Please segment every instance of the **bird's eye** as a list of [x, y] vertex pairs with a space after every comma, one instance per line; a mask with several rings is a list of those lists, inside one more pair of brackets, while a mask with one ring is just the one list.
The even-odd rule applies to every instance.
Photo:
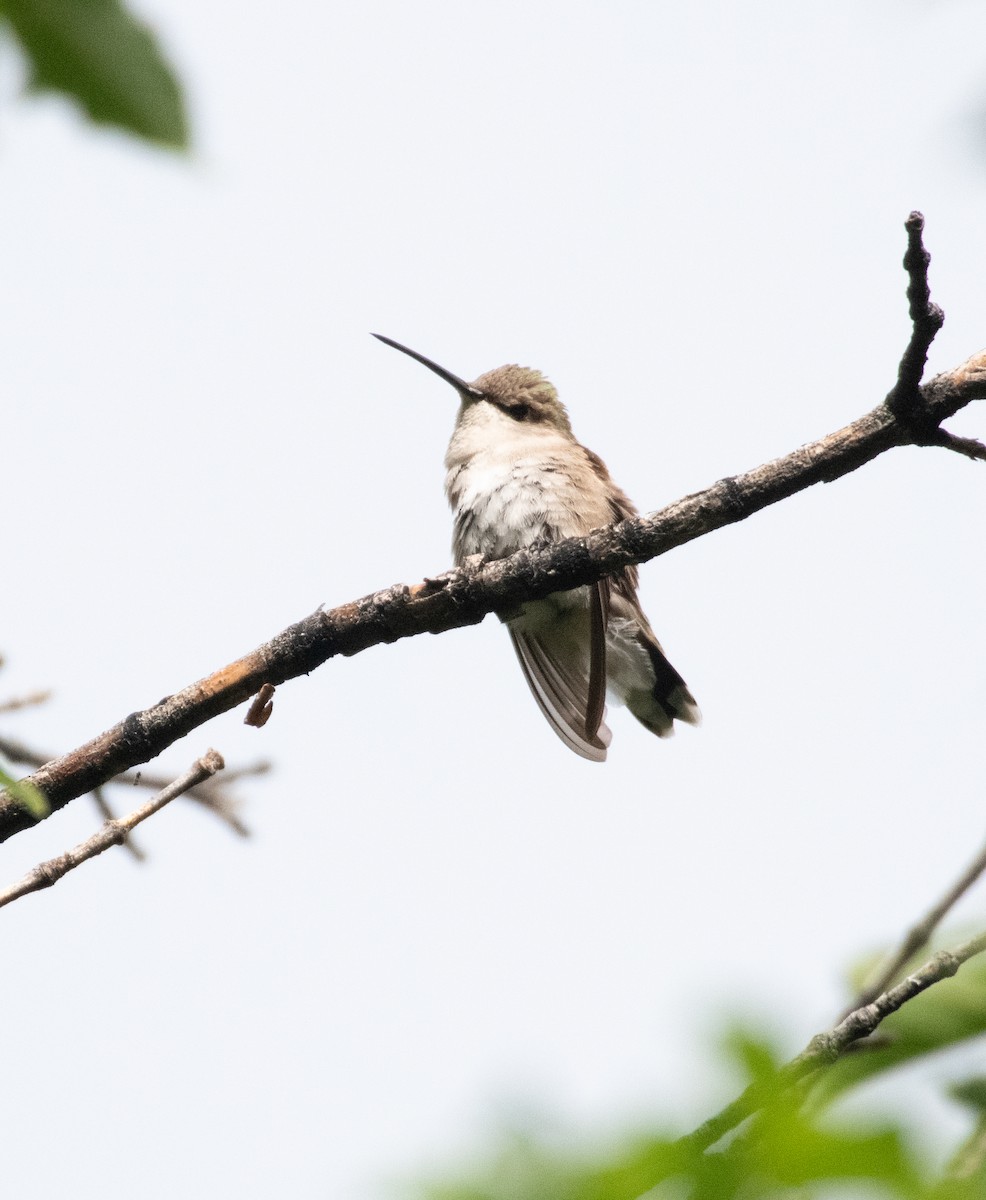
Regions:
[[509, 410], [510, 415], [516, 420], [521, 421], [526, 419], [530, 414], [530, 406], [522, 403], [511, 406]]

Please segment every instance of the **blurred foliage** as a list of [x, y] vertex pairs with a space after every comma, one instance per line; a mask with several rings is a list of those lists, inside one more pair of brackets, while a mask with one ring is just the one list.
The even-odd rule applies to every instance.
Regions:
[[0, 27], [10, 30], [28, 60], [31, 89], [60, 91], [78, 102], [92, 121], [114, 125], [147, 140], [176, 148], [188, 146], [188, 129], [182, 91], [152, 32], [134, 17], [116, 0], [0, 0]]
[[[948, 1094], [968, 1107], [973, 1118], [967, 1142], [952, 1149], [948, 1167], [929, 1162], [923, 1141], [909, 1124], [874, 1114], [861, 1119], [859, 1090], [870, 1080], [986, 1032], [986, 961], [972, 960], [954, 977], [937, 983], [883, 1023], [872, 1045], [862, 1045], [800, 1085], [785, 1088], [777, 1081], [782, 1059], [769, 1037], [735, 1025], [716, 1047], [717, 1066], [740, 1075], [742, 1086], [755, 1085], [761, 1105], [754, 1116], [704, 1153], [666, 1129], [626, 1135], [614, 1149], [588, 1148], [585, 1139], [554, 1140], [525, 1130], [505, 1133], [489, 1162], [416, 1186], [416, 1200], [684, 1200], [865, 1200], [984, 1200], [986, 1190], [986, 1079], [975, 1078], [949, 1084]], [[853, 1095], [853, 1116], [840, 1113], [840, 1100]]]
[[32, 783], [26, 780], [18, 780], [0, 768], [0, 790], [6, 789], [11, 798], [37, 820], [41, 820], [49, 815], [50, 807], [44, 794]]

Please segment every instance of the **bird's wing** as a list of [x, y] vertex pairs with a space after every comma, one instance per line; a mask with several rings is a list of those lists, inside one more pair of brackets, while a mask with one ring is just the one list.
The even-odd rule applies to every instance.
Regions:
[[603, 721], [606, 684], [606, 623], [608, 608], [608, 587], [604, 582], [592, 587], [590, 609], [590, 657], [588, 678], [566, 665], [552, 647], [550, 639], [537, 632], [510, 630], [511, 637], [526, 679], [539, 706], [558, 736], [577, 754], [592, 761], [604, 761], [611, 736]]
[[607, 683], [606, 639], [608, 622], [609, 592], [609, 581], [599, 581], [590, 588], [590, 650], [588, 688], [585, 715], [585, 732], [590, 741], [594, 739], [602, 722], [605, 706]]
[[[674, 719], [693, 724], [700, 724], [701, 713], [695, 700], [681, 676], [667, 659], [641, 607], [637, 593], [638, 569], [631, 565], [609, 577], [609, 590], [607, 594], [614, 617], [630, 622], [637, 629], [633, 639], [647, 652], [653, 671], [653, 684], [627, 703], [634, 714], [648, 729], [663, 737], [672, 733]], [[585, 450], [586, 456], [592, 469], [607, 490], [613, 522], [623, 521], [638, 515], [636, 508], [626, 495], [613, 481], [603, 461], [591, 451]]]

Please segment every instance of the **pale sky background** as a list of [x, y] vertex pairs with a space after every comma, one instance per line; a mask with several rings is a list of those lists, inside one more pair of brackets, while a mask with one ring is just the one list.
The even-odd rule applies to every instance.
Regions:
[[[986, 344], [986, 8], [971, 2], [749, 2], [252, 4], [143, 0], [189, 90], [196, 149], [186, 160], [85, 125], [66, 101], [19, 98], [20, 70], [8, 46], [0, 56], [0, 329], [6, 489], [0, 695], [54, 686], [49, 707], [3, 719], [6, 732], [63, 751], [247, 651], [315, 608], [443, 570], [451, 558], [441, 465], [456, 399], [435, 377], [367, 336], [387, 332], [468, 378], [513, 360], [546, 371], [569, 406], [575, 429], [645, 512], [831, 431], [875, 405], [891, 386], [907, 336], [902, 222], [913, 207], [926, 212], [933, 292], [948, 316], [930, 367], [946, 370]], [[730, 1084], [710, 1070], [709, 1035], [735, 1007], [763, 1014], [792, 1053], [839, 1011], [843, 970], [860, 954], [895, 939], [970, 857], [984, 836], [982, 756], [986, 685], [984, 468], [938, 450], [905, 450], [643, 567], [643, 599], [660, 638], [703, 706], [705, 725], [661, 744], [617, 709], [609, 763], [596, 767], [568, 753], [539, 716], [498, 622], [373, 650], [280, 688], [266, 729], [245, 729], [240, 710], [191, 735], [164, 759], [176, 774], [212, 744], [234, 765], [269, 755], [277, 774], [239, 786], [254, 839], [242, 843], [193, 805], [181, 801], [142, 829], [146, 867], [117, 851], [0, 914], [8, 1024], [0, 1099], [5, 1191], [24, 1200], [52, 1197], [373, 1197], [430, 1166], [459, 1160], [518, 1104], [600, 1133], [633, 1118], [687, 1126], [730, 1097]], [[98, 819], [86, 800], [2, 848], [3, 883], [87, 835]], [[982, 406], [951, 423], [954, 431], [986, 436]], [[932, 1064], [916, 1095], [935, 1093], [946, 1068]], [[960, 914], [981, 921], [986, 899], [972, 896]]]

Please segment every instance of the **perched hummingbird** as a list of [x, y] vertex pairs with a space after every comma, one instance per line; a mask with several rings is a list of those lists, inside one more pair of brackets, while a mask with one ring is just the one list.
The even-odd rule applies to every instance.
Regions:
[[[603, 461], [577, 441], [555, 388], [540, 372], [512, 364], [495, 368], [469, 384], [429, 359], [381, 334], [376, 338], [418, 361], [453, 386], [461, 402], [445, 459], [445, 490], [454, 515], [453, 552], [457, 565], [473, 554], [491, 560], [569, 537], [585, 535], [598, 528], [638, 514], [631, 501], [613, 481]], [[666, 658], [640, 606], [637, 594], [638, 571], [632, 566], [596, 583], [524, 603], [519, 609], [503, 616], [532, 694], [557, 735], [576, 753], [593, 761], [604, 761], [612, 734], [604, 723], [606, 690], [654, 734], [669, 737], [675, 719], [697, 725], [701, 714], [684, 680]]]

